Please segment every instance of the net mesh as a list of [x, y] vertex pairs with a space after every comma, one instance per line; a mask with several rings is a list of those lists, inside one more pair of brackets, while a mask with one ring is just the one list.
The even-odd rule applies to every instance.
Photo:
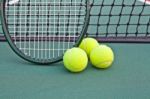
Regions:
[[101, 38], [101, 40], [107, 41], [118, 41], [116, 40], [128, 42], [128, 40], [138, 40], [138, 38], [140, 42], [140, 39], [147, 40], [148, 36], [149, 38], [150, 30], [150, 4], [147, 2], [150, 2], [150, 1], [144, 2], [145, 1], [141, 2], [141, 0], [92, 0], [92, 7], [90, 17], [91, 18], [87, 35], [90, 36], [96, 37], [97, 38]]
[[95, 37], [99, 40], [104, 41], [118, 41], [118, 42], [122, 41], [126, 42], [131, 41], [150, 41], [149, 35], [150, 33], [150, 1], [148, 0], [89, 0], [91, 1], [91, 5], [90, 22], [87, 34], [89, 36]]
[[76, 42], [77, 38], [79, 38], [80, 34], [82, 33], [86, 17], [86, 0], [7, 0], [5, 7], [6, 10], [5, 13], [9, 33], [10, 33], [14, 43], [21, 52], [27, 56], [38, 59], [42, 60], [47, 59], [54, 59], [58, 57], [61, 57], [66, 50], [72, 47], [73, 47]]

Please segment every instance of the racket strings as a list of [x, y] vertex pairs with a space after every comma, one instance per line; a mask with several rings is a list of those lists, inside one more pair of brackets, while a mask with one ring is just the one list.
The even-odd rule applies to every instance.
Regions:
[[[11, 34], [13, 33], [14, 42], [17, 47], [21, 51], [26, 55], [30, 56], [33, 58], [43, 59], [47, 59], [56, 58], [62, 55], [66, 50], [70, 48], [76, 43], [76, 39], [79, 37], [81, 32], [84, 25], [86, 13], [86, 1], [84, 0], [19, 0], [16, 2], [11, 4], [7, 3], [6, 9], [7, 25], [8, 23], [9, 33]], [[12, 0], [7, 0], [7, 2], [8, 2]]]

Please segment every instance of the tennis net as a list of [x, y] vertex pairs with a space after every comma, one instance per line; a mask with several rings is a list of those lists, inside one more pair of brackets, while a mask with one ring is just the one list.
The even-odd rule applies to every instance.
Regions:
[[[150, 42], [150, 4], [145, 2], [141, 2], [140, 0], [91, 0], [91, 1], [90, 22], [88, 26], [88, 30], [86, 36], [94, 37], [95, 38], [101, 42], [126, 42], [124, 43], [131, 42]], [[1, 41], [5, 41], [4, 37], [2, 33], [0, 33], [0, 39]]]

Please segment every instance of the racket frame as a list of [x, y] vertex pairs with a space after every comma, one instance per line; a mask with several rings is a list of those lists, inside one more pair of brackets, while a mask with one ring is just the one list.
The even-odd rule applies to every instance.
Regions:
[[[45, 65], [60, 62], [58, 61], [62, 61], [63, 57], [63, 55], [59, 57], [51, 59], [44, 60], [32, 58], [29, 56], [28, 56], [21, 52], [21, 50], [19, 50], [13, 42], [12, 38], [9, 33], [8, 28], [6, 21], [5, 14], [5, 6], [6, 0], [1, 0], [0, 5], [0, 10], [1, 8], [0, 13], [0, 14], [2, 26], [3, 32], [6, 39], [11, 48], [18, 56], [27, 61], [33, 63], [41, 65]], [[83, 27], [82, 31], [76, 43], [73, 47], [78, 47], [84, 37], [85, 33], [86, 34], [88, 27], [88, 26], [90, 19], [90, 9], [91, 9], [90, 5], [90, 1], [88, 0], [86, 0], [86, 5], [87, 3], [86, 8], [86, 10], [85, 23]]]

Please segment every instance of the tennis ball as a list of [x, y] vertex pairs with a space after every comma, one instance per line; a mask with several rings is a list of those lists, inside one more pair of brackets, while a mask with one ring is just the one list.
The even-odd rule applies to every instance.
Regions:
[[85, 38], [85, 40], [84, 38], [79, 46], [80, 48], [84, 50], [87, 54], [89, 56], [91, 51], [94, 50], [92, 49], [96, 47], [100, 45], [99, 44], [96, 39], [92, 38]]
[[101, 45], [93, 49], [90, 55], [90, 58], [91, 62], [93, 65], [94, 66], [98, 68], [106, 68], [110, 67], [114, 60], [114, 54], [111, 48], [105, 45]]
[[66, 51], [63, 57], [63, 59], [64, 65], [66, 69], [72, 72], [81, 72], [82, 71], [87, 67], [88, 59], [86, 54], [85, 51], [79, 48], [75, 48], [77, 47], [70, 49], [69, 49]]

